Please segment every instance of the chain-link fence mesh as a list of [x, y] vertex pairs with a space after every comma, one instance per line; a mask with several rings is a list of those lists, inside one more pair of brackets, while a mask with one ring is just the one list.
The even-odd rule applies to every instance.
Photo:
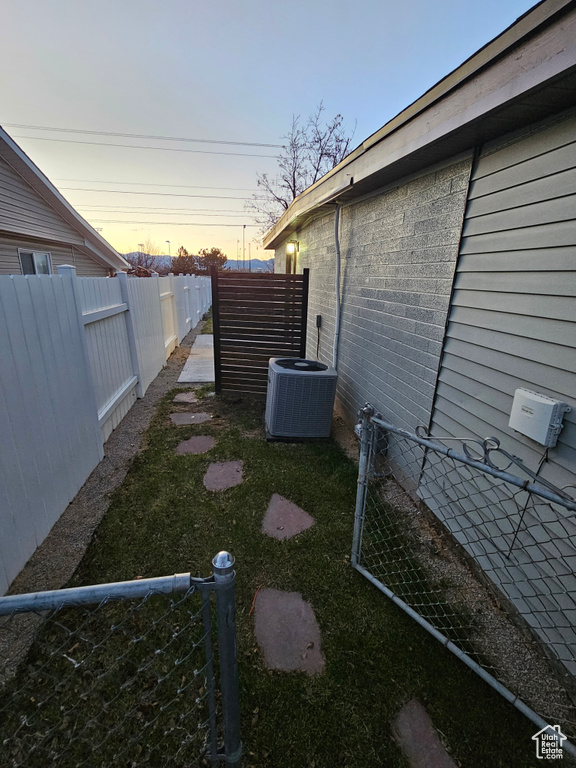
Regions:
[[10, 768], [80, 767], [103, 768], [140, 765], [186, 767], [218, 764], [220, 696], [215, 687], [210, 593], [194, 585], [181, 594], [147, 594], [137, 599], [105, 599], [94, 605], [59, 607], [50, 611], [0, 616], [0, 765]]
[[[491, 441], [455, 441], [406, 432], [375, 418], [364, 417], [353, 561], [357, 567], [434, 628], [548, 722], [560, 723], [568, 736], [576, 736], [575, 680], [576, 662], [576, 548], [574, 544], [576, 502], [566, 492], [552, 487]], [[509, 472], [524, 469], [520, 477]]]

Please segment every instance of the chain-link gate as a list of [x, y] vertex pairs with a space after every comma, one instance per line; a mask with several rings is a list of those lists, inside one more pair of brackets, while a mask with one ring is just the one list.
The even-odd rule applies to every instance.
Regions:
[[[483, 441], [433, 437], [420, 427], [415, 435], [383, 421], [368, 404], [361, 412], [360, 459], [352, 563], [366, 577], [541, 728], [550, 723], [560, 724], [568, 737], [576, 737], [576, 500], [564, 490], [555, 487], [501, 448], [494, 437]], [[576, 757], [576, 749], [566, 741], [562, 748]], [[508, 472], [521, 470], [523, 478]]]
[[[224, 551], [213, 559], [213, 576], [197, 579], [188, 574], [12, 596], [0, 598], [0, 765], [10, 768], [44, 768], [48, 766], [104, 768], [122, 765], [169, 765], [173, 768], [222, 764], [240, 767], [239, 707], [235, 617], [235, 584], [234, 559]], [[216, 620], [218, 654], [213, 645], [213, 612]], [[216, 682], [215, 666], [219, 668], [219, 689]]]

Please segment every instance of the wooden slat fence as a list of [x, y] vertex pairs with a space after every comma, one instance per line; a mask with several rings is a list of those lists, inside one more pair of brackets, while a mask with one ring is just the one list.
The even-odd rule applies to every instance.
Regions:
[[230, 272], [217, 272], [214, 268], [211, 273], [214, 338], [215, 384], [217, 392], [243, 392], [257, 394], [266, 394], [268, 365], [270, 357], [305, 357], [309, 276], [307, 268], [302, 275], [285, 274]]

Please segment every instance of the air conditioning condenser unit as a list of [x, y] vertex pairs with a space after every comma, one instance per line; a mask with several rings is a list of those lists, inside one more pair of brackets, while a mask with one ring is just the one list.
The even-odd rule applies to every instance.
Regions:
[[310, 439], [329, 437], [336, 389], [337, 371], [320, 362], [298, 358], [271, 358], [269, 362], [266, 413], [265, 417], [268, 440]]

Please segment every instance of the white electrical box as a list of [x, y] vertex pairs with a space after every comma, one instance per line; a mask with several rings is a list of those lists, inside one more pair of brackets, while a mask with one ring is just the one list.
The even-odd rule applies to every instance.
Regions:
[[564, 415], [571, 408], [565, 403], [524, 388], [518, 388], [515, 392], [509, 423], [509, 427], [518, 432], [547, 447], [555, 447], [561, 429]]

